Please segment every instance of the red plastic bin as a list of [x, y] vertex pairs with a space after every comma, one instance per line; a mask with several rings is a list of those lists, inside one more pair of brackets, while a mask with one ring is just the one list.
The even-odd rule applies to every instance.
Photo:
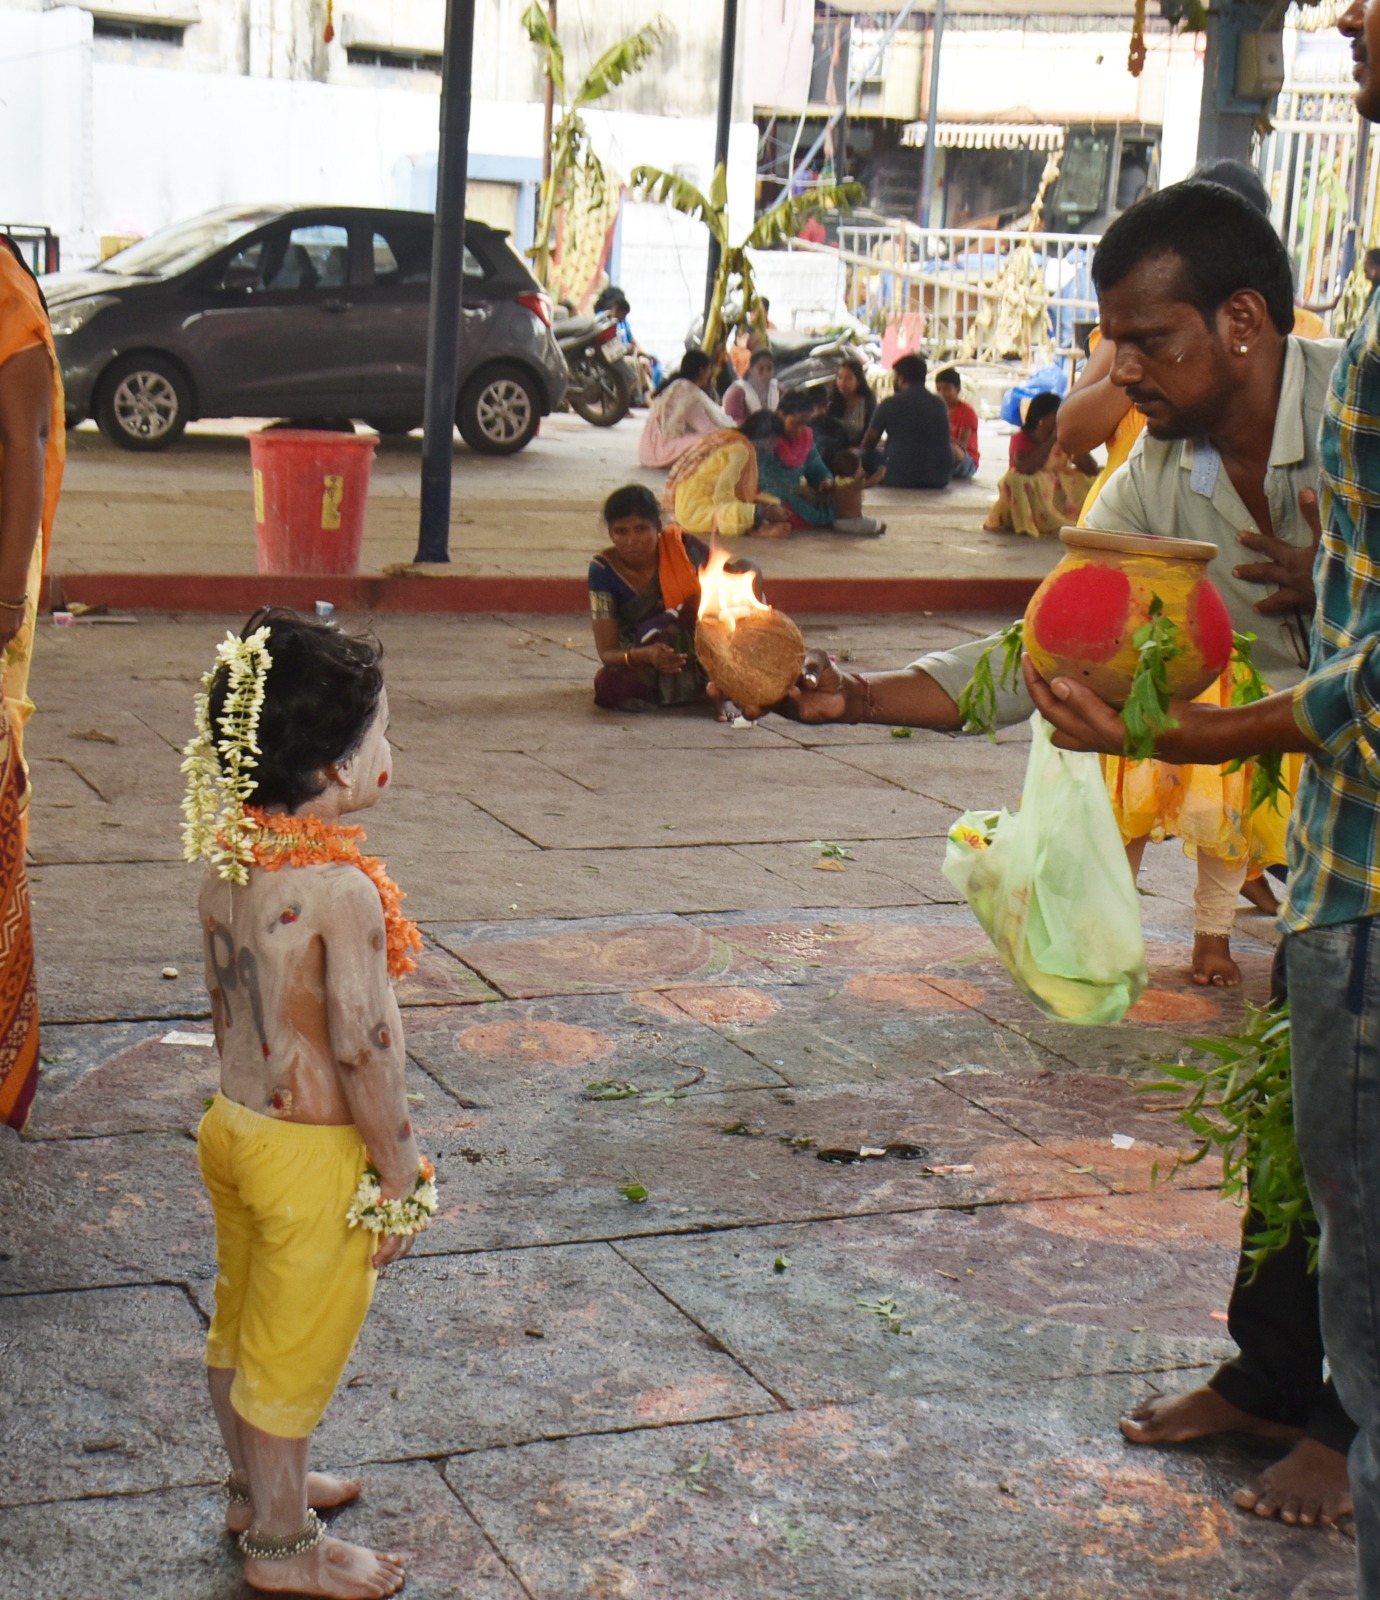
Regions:
[[300, 429], [270, 429], [250, 436], [258, 572], [273, 575], [349, 575], [359, 570], [366, 501], [376, 440], [371, 436]]

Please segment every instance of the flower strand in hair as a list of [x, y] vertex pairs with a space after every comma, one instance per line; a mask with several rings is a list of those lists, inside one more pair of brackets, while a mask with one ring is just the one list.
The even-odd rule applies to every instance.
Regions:
[[[259, 823], [245, 813], [256, 786], [255, 771], [259, 754], [258, 731], [271, 659], [267, 646], [270, 629], [265, 625], [245, 639], [230, 632], [218, 647], [216, 662], [204, 676], [195, 703], [195, 734], [183, 750], [187, 789], [182, 805], [184, 860], [208, 860], [224, 880], [245, 885]], [[210, 709], [212, 693], [223, 669], [226, 676], [226, 697], [213, 729]]]

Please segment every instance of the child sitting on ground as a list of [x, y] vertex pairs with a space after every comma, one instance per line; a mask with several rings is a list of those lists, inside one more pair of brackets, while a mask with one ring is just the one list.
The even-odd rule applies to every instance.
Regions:
[[1056, 535], [1062, 526], [1076, 523], [1098, 470], [1096, 462], [1086, 454], [1070, 458], [1060, 448], [1057, 438], [1057, 416], [1061, 400], [1055, 393], [1039, 393], [1030, 400], [1022, 424], [1010, 441], [1008, 472], [999, 480], [997, 501], [982, 526], [987, 531], [1013, 532], [1034, 537]]
[[230, 1462], [228, 1528], [239, 1535], [247, 1583], [257, 1590], [364, 1600], [395, 1594], [405, 1582], [402, 1558], [328, 1538], [315, 1512], [354, 1500], [360, 1483], [308, 1471], [310, 1439], [343, 1373], [372, 1298], [378, 1268], [403, 1257], [436, 1206], [431, 1167], [419, 1154], [408, 1117], [400, 1014], [389, 979], [409, 970], [421, 937], [399, 908], [400, 894], [376, 859], [359, 854], [364, 832], [339, 818], [375, 804], [391, 779], [387, 705], [376, 644], [273, 608], [255, 614], [239, 638], [227, 636], [197, 704], [197, 735], [187, 747], [186, 855], [209, 863], [198, 903], [222, 1085], [197, 1130], [200, 1163], [215, 1215], [218, 1275], [206, 1356], [212, 1403]]

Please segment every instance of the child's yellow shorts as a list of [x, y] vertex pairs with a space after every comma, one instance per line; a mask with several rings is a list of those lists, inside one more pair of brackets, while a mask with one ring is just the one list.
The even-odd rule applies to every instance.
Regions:
[[308, 1125], [269, 1118], [217, 1095], [197, 1130], [199, 1161], [215, 1215], [218, 1271], [215, 1312], [207, 1338], [207, 1366], [236, 1372], [230, 1398], [237, 1414], [255, 1427], [276, 1437], [303, 1438], [316, 1428], [341, 1378], [371, 1302], [377, 1275], [369, 1262], [378, 1245], [373, 1234], [346, 1225], [345, 1216], [368, 1158], [363, 1140], [354, 1125]]

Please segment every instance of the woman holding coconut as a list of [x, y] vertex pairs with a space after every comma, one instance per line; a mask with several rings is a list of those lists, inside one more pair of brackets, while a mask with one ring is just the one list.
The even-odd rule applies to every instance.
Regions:
[[[611, 544], [590, 562], [588, 576], [592, 627], [601, 667], [595, 678], [595, 701], [601, 708], [637, 712], [705, 700], [707, 675], [694, 656], [694, 632], [699, 603], [699, 571], [710, 557], [706, 544], [671, 523], [664, 527], [655, 495], [643, 485], [632, 484], [612, 492], [602, 511]], [[756, 571], [749, 562], [732, 562], [732, 571]]]

